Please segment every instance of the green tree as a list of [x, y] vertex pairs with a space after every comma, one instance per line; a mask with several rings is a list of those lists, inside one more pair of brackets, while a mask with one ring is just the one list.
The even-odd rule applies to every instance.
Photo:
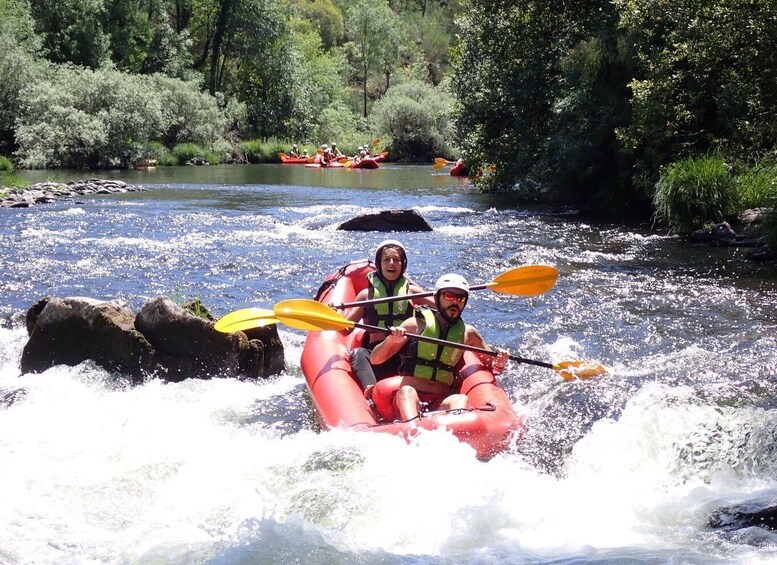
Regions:
[[774, 150], [777, 137], [777, 55], [774, 46], [777, 41], [777, 4], [771, 0], [722, 3], [716, 0], [694, 0], [668, 6], [657, 0], [618, 1], [616, 3], [621, 13], [621, 26], [638, 47], [640, 68], [629, 84], [632, 90], [633, 121], [619, 130], [622, 139], [635, 154], [639, 181], [646, 191], [652, 190], [661, 166], [679, 157], [696, 155], [718, 148], [750, 160]]
[[44, 55], [53, 63], [70, 63], [95, 69], [99, 67], [109, 59], [109, 36], [103, 28], [103, 18], [106, 10], [103, 0], [36, 0], [31, 3], [32, 14], [36, 24], [36, 31], [42, 35]]
[[375, 130], [382, 135], [388, 134], [391, 139], [392, 155], [397, 158], [415, 161], [429, 162], [434, 156], [450, 153], [449, 143], [453, 136], [451, 117], [455, 100], [443, 87], [435, 87], [419, 81], [413, 81], [393, 87], [389, 93], [378, 101], [373, 108], [372, 119], [375, 125]]
[[377, 0], [368, 2], [361, 2], [354, 5], [347, 12], [346, 24], [347, 36], [355, 43], [357, 62], [362, 86], [363, 116], [367, 118], [367, 101], [368, 81], [372, 72], [385, 72], [389, 62], [396, 61], [399, 48], [398, 39], [400, 32], [398, 26], [398, 20], [388, 4], [387, 0]]
[[330, 0], [318, 0], [314, 2], [307, 0], [295, 0], [291, 6], [292, 13], [307, 20], [317, 32], [321, 39], [323, 49], [328, 52], [337, 45], [341, 44], [344, 38], [344, 26], [343, 11]]
[[15, 149], [14, 144], [15, 121], [20, 102], [19, 93], [24, 86], [32, 81], [36, 73], [41, 72], [44, 65], [37, 61], [41, 47], [40, 37], [35, 34], [28, 0], [9, 0], [0, 2], [0, 154], [10, 154]]

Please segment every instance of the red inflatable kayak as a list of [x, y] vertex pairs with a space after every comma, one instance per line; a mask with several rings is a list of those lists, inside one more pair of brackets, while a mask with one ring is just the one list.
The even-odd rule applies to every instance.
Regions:
[[450, 176], [467, 176], [468, 172], [468, 169], [461, 158], [460, 160], [459, 158], [450, 170]]
[[354, 168], [371, 169], [375, 169], [379, 168], [379, 159], [374, 157], [364, 157], [357, 162], [353, 162], [349, 168]]
[[[468, 409], [461, 411], [441, 411], [425, 413], [418, 419], [408, 422], [399, 421], [391, 400], [406, 377], [396, 376], [378, 381], [372, 396], [377, 408], [366, 400], [348, 360], [348, 351], [361, 341], [361, 329], [349, 333], [333, 331], [309, 332], [302, 352], [301, 366], [323, 429], [340, 428], [394, 434], [410, 441], [424, 430], [444, 429], [474, 448], [479, 459], [488, 459], [505, 450], [522, 434], [525, 427], [525, 415], [516, 413], [508, 396], [474, 353], [465, 350], [458, 373], [465, 376], [451, 393], [458, 392], [468, 395]], [[367, 286], [366, 274], [375, 270], [371, 262], [361, 261], [349, 265], [329, 277], [319, 292], [318, 301], [324, 303], [341, 303], [353, 301], [358, 292]]]

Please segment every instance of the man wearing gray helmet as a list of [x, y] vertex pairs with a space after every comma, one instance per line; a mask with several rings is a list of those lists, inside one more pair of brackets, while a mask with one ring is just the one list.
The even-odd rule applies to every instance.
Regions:
[[402, 420], [407, 421], [418, 418], [422, 400], [429, 404], [431, 410], [453, 410], [467, 408], [467, 396], [462, 394], [450, 394], [455, 388], [457, 375], [455, 368], [463, 353], [462, 349], [409, 339], [406, 334], [417, 334], [499, 352], [497, 356], [479, 354], [482, 362], [494, 374], [501, 372], [508, 358], [507, 350], [490, 348], [477, 329], [461, 320], [461, 314], [466, 305], [469, 294], [469, 285], [464, 277], [452, 273], [441, 276], [435, 285], [434, 299], [436, 308], [421, 307], [415, 309], [415, 315], [398, 326], [392, 327], [390, 335], [373, 349], [371, 360], [374, 366], [378, 366], [401, 352], [400, 373], [409, 377], [410, 384], [404, 384], [397, 392], [394, 402]]
[[[378, 245], [375, 256], [376, 271], [368, 275], [368, 286], [354, 297], [356, 302], [391, 296], [401, 296], [424, 292], [421, 287], [405, 275], [407, 264], [407, 253], [401, 243], [395, 240], [385, 240]], [[370, 362], [371, 351], [384, 337], [384, 333], [367, 332], [361, 347], [357, 347], [349, 351], [349, 361], [367, 397], [372, 387], [380, 377], [395, 375], [399, 365], [399, 358], [385, 361], [377, 372]], [[346, 319], [353, 321], [363, 320], [367, 324], [387, 328], [398, 325], [413, 314], [413, 305], [410, 300], [399, 300], [391, 302], [353, 307], [343, 314]], [[426, 297], [415, 300], [415, 304], [432, 304], [431, 298]]]

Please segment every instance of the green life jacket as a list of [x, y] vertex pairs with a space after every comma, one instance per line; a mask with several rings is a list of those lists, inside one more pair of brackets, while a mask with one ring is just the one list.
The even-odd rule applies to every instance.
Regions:
[[[443, 383], [449, 386], [453, 384], [455, 377], [455, 367], [461, 358], [463, 353], [461, 349], [420, 341], [415, 341], [409, 350], [402, 368], [403, 373], [429, 380]], [[442, 333], [434, 309], [424, 306], [415, 309], [416, 317], [425, 321], [425, 327], [420, 335], [460, 343], [464, 342], [466, 324], [460, 319]]]
[[[397, 300], [397, 301], [366, 305], [364, 311], [364, 318], [367, 324], [388, 328], [400, 325], [404, 320], [410, 317], [411, 304], [409, 300]], [[373, 271], [368, 276], [369, 286], [369, 299], [382, 298], [390, 296], [403, 296], [409, 294], [409, 281], [402, 275], [394, 284], [390, 293], [382, 279]]]

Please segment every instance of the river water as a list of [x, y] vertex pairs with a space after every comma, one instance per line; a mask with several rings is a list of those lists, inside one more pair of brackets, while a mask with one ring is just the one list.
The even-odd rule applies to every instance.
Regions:
[[[371, 563], [380, 564], [483, 563], [777, 563], [777, 535], [755, 528], [727, 533], [707, 527], [710, 515], [720, 507], [745, 503], [774, 504], [777, 497], [777, 378], [777, 268], [744, 260], [745, 250], [696, 247], [648, 228], [589, 224], [568, 213], [520, 208], [503, 197], [480, 195], [467, 182], [425, 166], [386, 165], [375, 171], [319, 170], [275, 164], [96, 173], [145, 186], [148, 191], [88, 197], [25, 209], [0, 209], [0, 532], [0, 563]], [[387, 235], [401, 240], [409, 250], [409, 274], [427, 288], [445, 271], [461, 272], [473, 283], [485, 283], [510, 268], [530, 264], [554, 265], [561, 273], [553, 290], [530, 299], [483, 291], [473, 294], [464, 316], [492, 343], [537, 360], [592, 359], [606, 366], [610, 374], [586, 381], [564, 382], [551, 370], [512, 362], [500, 379], [517, 407], [529, 414], [526, 435], [507, 452], [488, 462], [477, 461], [472, 450], [441, 432], [427, 434], [411, 445], [382, 434], [319, 432], [298, 364], [305, 333], [282, 327], [287, 373], [261, 381], [189, 379], [173, 385], [154, 380], [134, 388], [90, 363], [20, 376], [18, 363], [26, 338], [22, 314], [43, 295], [123, 299], [136, 310], [153, 296], [200, 297], [217, 317], [246, 306], [269, 307], [283, 299], [312, 296], [326, 275], [351, 260], [366, 258]], [[336, 226], [355, 215], [397, 208], [415, 208], [434, 226], [434, 232], [393, 234], [342, 232]], [[83, 172], [25, 172], [31, 180], [78, 180]]]

